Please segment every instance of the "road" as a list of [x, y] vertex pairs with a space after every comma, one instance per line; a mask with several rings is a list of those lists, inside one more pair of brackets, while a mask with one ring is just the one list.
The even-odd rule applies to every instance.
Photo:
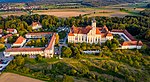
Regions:
[[0, 52], [0, 59], [4, 57], [3, 52]]
[[[63, 46], [66, 46], [67, 47], [66, 41], [67, 41], [68, 36], [65, 37], [64, 40], [62, 44], [59, 44], [59, 56], [60, 58], [63, 57], [61, 56], [61, 50]], [[68, 34], [67, 34], [68, 35]]]

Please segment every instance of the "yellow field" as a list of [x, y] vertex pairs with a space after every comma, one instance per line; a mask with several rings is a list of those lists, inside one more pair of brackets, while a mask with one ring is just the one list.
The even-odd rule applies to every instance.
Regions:
[[31, 78], [23, 76], [17, 74], [11, 73], [5, 73], [1, 75], [0, 78], [0, 82], [43, 82], [43, 81]]

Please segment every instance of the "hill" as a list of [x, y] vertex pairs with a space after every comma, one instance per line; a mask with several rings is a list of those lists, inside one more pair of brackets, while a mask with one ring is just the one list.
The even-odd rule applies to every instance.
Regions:
[[4, 3], [10, 2], [10, 3], [14, 2], [12, 3], [23, 2], [30, 2], [28, 1], [32, 2], [34, 0], [0, 0], [1, 3], [5, 2]]
[[0, 2], [31, 2], [37, 4], [55, 4], [70, 3], [81, 3], [82, 5], [91, 6], [95, 6], [93, 7], [98, 6], [104, 6], [117, 4], [124, 3], [134, 3], [144, 1], [142, 0], [0, 0]]
[[124, 3], [134, 3], [144, 1], [142, 0], [60, 0], [62, 1], [58, 0], [35, 0], [36, 2], [47, 3], [55, 4], [66, 3], [71, 3], [69, 2], [76, 3], [81, 3], [82, 5], [91, 6], [95, 6], [93, 7], [98, 6], [104, 6], [117, 4]]

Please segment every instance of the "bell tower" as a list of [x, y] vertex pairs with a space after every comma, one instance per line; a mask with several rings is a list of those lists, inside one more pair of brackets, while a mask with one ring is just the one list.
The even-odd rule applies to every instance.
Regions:
[[94, 18], [92, 21], [92, 26], [91, 24], [92, 28], [92, 35], [95, 35], [96, 33], [96, 20]]
[[92, 27], [95, 28], [96, 28], [96, 20], [94, 18], [92, 21]]

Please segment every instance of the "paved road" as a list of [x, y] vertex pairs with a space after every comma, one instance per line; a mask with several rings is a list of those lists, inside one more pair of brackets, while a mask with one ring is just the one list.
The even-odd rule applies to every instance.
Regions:
[[[61, 49], [62, 49], [62, 46], [66, 46], [67, 47], [66, 40], [67, 40], [67, 36], [64, 38], [64, 42], [62, 44], [59, 44], [59, 57], [63, 57], [61, 56]], [[67, 34], [68, 35], [68, 34]]]
[[0, 52], [0, 59], [4, 57], [3, 52]]

